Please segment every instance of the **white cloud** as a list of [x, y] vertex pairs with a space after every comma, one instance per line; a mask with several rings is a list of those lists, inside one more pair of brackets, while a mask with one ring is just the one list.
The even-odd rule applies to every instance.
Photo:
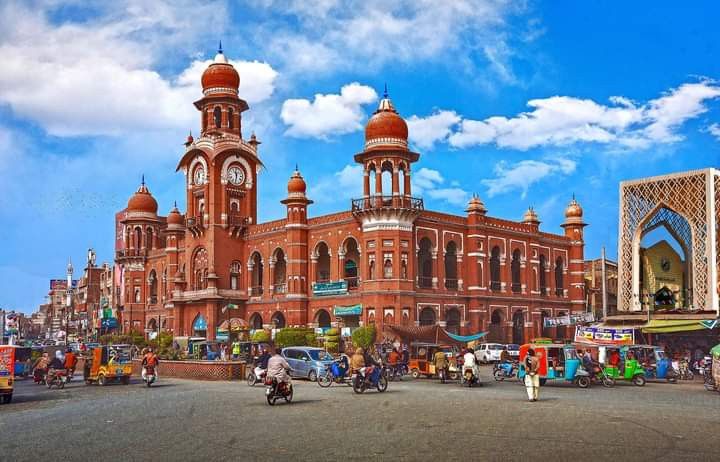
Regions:
[[720, 124], [716, 123], [713, 123], [706, 128], [708, 132], [719, 140], [720, 140]]
[[443, 187], [445, 180], [439, 171], [423, 167], [412, 174], [411, 179], [413, 196], [426, 196], [430, 198], [447, 202], [453, 205], [465, 205], [469, 197], [469, 193], [457, 186], [456, 182], [451, 182], [451, 187]]
[[513, 117], [495, 116], [482, 120], [463, 119], [459, 124], [459, 129], [447, 138], [450, 145], [459, 148], [465, 148], [477, 145], [495, 143], [498, 147], [525, 150], [541, 146], [564, 146], [576, 143], [597, 143], [624, 148], [647, 148], [655, 144], [676, 142], [684, 138], [676, 131], [685, 122], [707, 111], [706, 101], [720, 97], [720, 87], [714, 81], [704, 80], [696, 83], [686, 83], [664, 95], [643, 105], [639, 105], [626, 97], [614, 96], [610, 98], [611, 105], [604, 105], [591, 100], [565, 96], [555, 96], [543, 99], [532, 99], [527, 103], [532, 110]]
[[440, 110], [427, 117], [421, 118], [414, 115], [407, 119], [410, 141], [422, 149], [431, 149], [436, 142], [445, 140], [451, 134], [451, 128], [461, 120], [455, 111]]
[[362, 128], [362, 122], [365, 116], [362, 106], [377, 100], [378, 96], [373, 88], [354, 82], [341, 87], [340, 94], [316, 94], [313, 100], [303, 99], [288, 99], [282, 104], [281, 117], [284, 123], [290, 127], [286, 130], [287, 135], [300, 138], [311, 137], [322, 138], [354, 132]]
[[[197, 113], [190, 102], [201, 96], [199, 78], [206, 61], [194, 61], [176, 80], [163, 76], [154, 69], [166, 58], [158, 52], [182, 45], [186, 46], [197, 41], [200, 30], [211, 25], [222, 28], [224, 8], [217, 2], [198, 7], [191, 16], [184, 13], [181, 5], [152, 2], [102, 10], [105, 15], [89, 22], [53, 24], [47, 18], [52, 11], [35, 8], [31, 11], [12, 3], [0, 8], [0, 28], [6, 32], [0, 40], [0, 53], [3, 57], [3, 65], [0, 69], [0, 103], [8, 104], [17, 116], [35, 121], [51, 134], [62, 136], [115, 134], [172, 128], [191, 128], [197, 125]], [[241, 94], [255, 103], [271, 95], [277, 73], [268, 64], [256, 62], [237, 62], [241, 76]]]
[[564, 158], [556, 158], [543, 161], [531, 160], [524, 160], [511, 165], [504, 161], [499, 162], [494, 168], [495, 178], [481, 180], [482, 184], [487, 187], [488, 196], [491, 197], [515, 190], [521, 190], [521, 198], [525, 198], [530, 187], [536, 183], [551, 175], [568, 175], [573, 173], [576, 168], [576, 162], [570, 159]]

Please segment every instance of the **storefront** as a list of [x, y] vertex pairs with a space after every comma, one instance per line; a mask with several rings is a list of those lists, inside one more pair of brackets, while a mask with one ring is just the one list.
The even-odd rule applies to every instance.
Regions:
[[343, 336], [349, 335], [355, 329], [361, 326], [362, 304], [355, 304], [357, 305], [345, 306], [335, 306], [333, 312], [333, 313], [337, 320], [338, 326], [341, 330]]

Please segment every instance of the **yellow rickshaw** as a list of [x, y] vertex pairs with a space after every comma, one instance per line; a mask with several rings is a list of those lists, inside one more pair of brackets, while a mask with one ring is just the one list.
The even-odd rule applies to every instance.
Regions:
[[88, 360], [86, 360], [84, 368], [84, 379], [87, 384], [97, 383], [102, 386], [110, 382], [119, 382], [125, 385], [129, 384], [132, 371], [131, 356], [131, 349], [130, 345], [107, 345], [94, 348]]
[[11, 402], [13, 393], [14, 375], [15, 347], [11, 346], [0, 346], [0, 402], [6, 404]]

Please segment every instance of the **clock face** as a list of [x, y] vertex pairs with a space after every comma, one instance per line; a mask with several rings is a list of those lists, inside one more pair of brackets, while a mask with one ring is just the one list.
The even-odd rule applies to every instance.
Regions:
[[245, 174], [243, 169], [238, 166], [233, 166], [228, 169], [227, 174], [228, 179], [231, 184], [235, 185], [239, 185], [243, 183], [245, 178]]
[[195, 170], [194, 175], [194, 184], [199, 185], [201, 185], [205, 183], [206, 176], [205, 173], [204, 169], [201, 167], [199, 167]]
[[666, 272], [670, 270], [670, 260], [664, 257], [661, 260], [661, 266], [662, 270]]

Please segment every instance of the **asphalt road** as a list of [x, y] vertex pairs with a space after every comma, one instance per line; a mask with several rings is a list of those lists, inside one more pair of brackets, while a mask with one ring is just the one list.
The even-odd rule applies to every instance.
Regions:
[[244, 460], [518, 460], [532, 455], [541, 460], [718, 460], [720, 419], [720, 393], [705, 391], [699, 382], [678, 384], [650, 383], [642, 389], [626, 383], [609, 390], [598, 386], [585, 390], [566, 385], [549, 385], [541, 388], [541, 401], [528, 404], [523, 387], [515, 383], [488, 383], [480, 388], [469, 389], [426, 379], [391, 382], [386, 393], [370, 391], [358, 396], [349, 387], [336, 385], [324, 390], [314, 383], [295, 381], [295, 402], [271, 407], [266, 404], [262, 385], [251, 388], [242, 382], [223, 383], [162, 379], [149, 390], [136, 378], [131, 385], [87, 386], [80, 381], [69, 383], [64, 390], [48, 390], [29, 381], [18, 382], [12, 404], [0, 406], [0, 461], [54, 460], [161, 460]]

